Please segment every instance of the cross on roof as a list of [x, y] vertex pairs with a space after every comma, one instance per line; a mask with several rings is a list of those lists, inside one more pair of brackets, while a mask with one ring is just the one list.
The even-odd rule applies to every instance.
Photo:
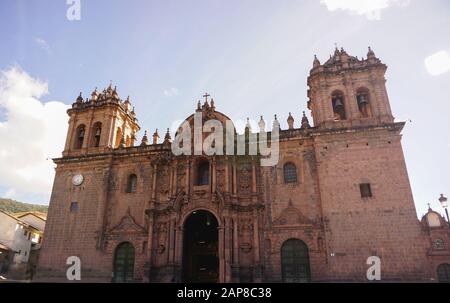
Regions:
[[211, 96], [207, 93], [206, 93], [202, 96], [205, 98], [205, 102], [208, 102], [208, 97], [209, 97]]

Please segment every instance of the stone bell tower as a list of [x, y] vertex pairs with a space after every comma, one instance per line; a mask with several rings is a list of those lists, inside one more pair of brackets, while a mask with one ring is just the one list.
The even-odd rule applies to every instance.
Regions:
[[67, 112], [70, 117], [69, 122], [69, 126], [63, 156], [74, 156], [82, 154], [104, 152], [110, 149], [133, 146], [136, 132], [140, 130], [134, 110], [131, 105], [129, 97], [125, 100], [121, 100], [115, 88], [113, 88], [111, 84], [99, 94], [96, 88], [91, 94], [91, 98], [84, 100], [81, 93], [72, 106]]
[[312, 69], [308, 78], [308, 98], [309, 96], [308, 107], [311, 110], [315, 126], [322, 128], [343, 128], [362, 125], [374, 125], [394, 122], [385, 85], [385, 73], [388, 67], [379, 60], [369, 46], [367, 59], [350, 56], [344, 49], [336, 49], [333, 56], [323, 64], [315, 57]]
[[[326, 246], [329, 252], [326, 278], [332, 280], [339, 276], [350, 280], [356, 277], [366, 277], [366, 263], [369, 257], [376, 257], [380, 259], [383, 279], [419, 280], [427, 275], [426, 245], [423, 240], [421, 227], [417, 223], [417, 216], [401, 142], [404, 122], [394, 122], [385, 85], [385, 74], [387, 66], [381, 62], [370, 48], [366, 59], [359, 59], [348, 55], [343, 49], [335, 51], [328, 61], [322, 65], [316, 57], [308, 78], [309, 92], [308, 106], [312, 113], [315, 125], [314, 136], [315, 157], [323, 219], [331, 232], [326, 234]], [[401, 231], [394, 236], [391, 231]]]

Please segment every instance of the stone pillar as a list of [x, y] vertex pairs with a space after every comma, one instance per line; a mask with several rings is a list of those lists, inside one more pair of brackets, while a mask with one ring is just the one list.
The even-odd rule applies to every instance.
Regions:
[[[147, 257], [147, 262], [148, 266], [146, 270], [148, 271], [147, 275], [146, 275], [148, 279], [149, 277], [151, 272], [151, 268], [153, 264], [153, 257], [152, 259], [153, 253], [153, 228], [154, 222], [153, 213], [150, 213], [147, 218], [147, 225], [148, 223], [147, 230]], [[153, 281], [148, 281], [151, 282]]]
[[190, 189], [190, 163], [189, 158], [187, 161], [186, 159], [185, 178], [185, 192], [188, 196], [189, 195]]
[[111, 113], [106, 116], [109, 125], [106, 127], [102, 125], [102, 129], [100, 146], [110, 147], [114, 148], [114, 137], [116, 121]]
[[212, 190], [213, 194], [216, 190], [216, 161], [214, 158], [212, 161]]
[[254, 263], [255, 265], [253, 275], [253, 282], [258, 283], [262, 282], [262, 268], [260, 260], [260, 245], [259, 224], [259, 215], [258, 211], [255, 217], [254, 218], [253, 227], [254, 245], [253, 243], [254, 251]]
[[225, 237], [224, 241], [225, 257], [225, 281], [226, 283], [231, 282], [231, 266], [232, 260], [231, 260], [232, 238], [232, 221], [230, 217], [226, 217], [225, 219], [224, 217], [225, 227]]
[[233, 166], [233, 195], [236, 196], [237, 194], [237, 175], [236, 164], [234, 161]]
[[152, 202], [155, 202], [156, 200], [156, 193], [157, 175], [157, 171], [158, 167], [157, 164], [154, 164], [153, 167], [153, 172], [152, 189], [152, 197], [151, 195]]
[[170, 197], [172, 196], [173, 188], [173, 169], [172, 165], [169, 164], [168, 167], [169, 184], [169, 188], [168, 195]]
[[182, 260], [183, 242], [183, 230], [182, 226], [177, 226], [176, 229], [175, 254], [175, 259], [174, 263], [177, 265], [181, 265], [182, 264]]
[[173, 180], [172, 182], [173, 186], [171, 195], [174, 196], [177, 194], [177, 175], [178, 165], [176, 160], [174, 165], [173, 172], [173, 176], [172, 174]]
[[232, 282], [236, 283], [240, 282], [239, 275], [239, 245], [238, 222], [238, 218], [234, 216], [233, 221], [233, 251], [232, 278]]
[[252, 161], [252, 194], [256, 194], [257, 190], [256, 173], [256, 166], [255, 161]]
[[225, 264], [224, 245], [224, 235], [225, 231], [224, 224], [223, 222], [222, 226], [218, 227], [219, 239], [218, 249], [219, 265], [219, 282], [224, 284], [225, 280]]
[[229, 193], [230, 192], [229, 187], [229, 164], [226, 158], [224, 165], [225, 165], [225, 183], [224, 181], [225, 187], [225, 193]]
[[238, 231], [238, 219], [235, 217], [233, 221], [233, 263], [236, 265], [240, 264], [239, 263], [239, 250]]
[[259, 264], [260, 262], [260, 258], [259, 239], [259, 233], [258, 216], [256, 215], [253, 219], [253, 239], [254, 245], [253, 243], [254, 251], [254, 256], [255, 264]]
[[75, 119], [71, 117], [69, 120], [69, 125], [67, 133], [66, 142], [64, 151], [72, 150], [73, 146], [74, 139], [76, 135], [74, 131], [75, 131], [75, 127], [76, 119]]
[[164, 253], [165, 253], [166, 263], [167, 265], [170, 261], [170, 255], [171, 237], [171, 231], [172, 229], [171, 222], [170, 219], [167, 223], [167, 229], [165, 243], [166, 249]]
[[171, 248], [170, 263], [174, 264], [175, 262], [175, 252], [177, 248], [176, 245], [177, 243], [176, 238], [177, 236], [176, 221], [177, 220], [173, 219], [171, 221], [171, 229], [172, 235], [171, 244]]

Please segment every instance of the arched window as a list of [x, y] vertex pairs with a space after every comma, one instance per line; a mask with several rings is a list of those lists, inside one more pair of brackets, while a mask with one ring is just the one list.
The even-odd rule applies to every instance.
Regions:
[[281, 251], [281, 259], [282, 281], [285, 283], [306, 283], [311, 281], [310, 267], [309, 254], [307, 245], [302, 241], [298, 239], [289, 239], [282, 244]]
[[346, 120], [346, 113], [345, 109], [343, 93], [339, 91], [337, 91], [332, 94], [332, 104], [334, 116], [334, 120], [337, 121]]
[[369, 92], [368, 90], [364, 88], [360, 88], [357, 92], [357, 101], [358, 107], [361, 117], [366, 118], [371, 117], [372, 115], [370, 103], [370, 97]]
[[450, 283], [450, 264], [448, 264], [444, 263], [444, 264], [439, 265], [437, 269], [438, 279], [439, 282], [442, 283]]
[[197, 171], [197, 185], [208, 185], [209, 183], [209, 162], [207, 161], [203, 161], [199, 163]]
[[134, 248], [132, 244], [128, 242], [123, 242], [117, 246], [114, 256], [113, 273], [113, 282], [120, 283], [126, 283], [133, 282], [134, 272], [134, 268], [135, 252]]
[[96, 122], [93, 127], [93, 144], [92, 142], [93, 147], [98, 147], [100, 146], [100, 142], [102, 127], [102, 123], [98, 122]]
[[117, 149], [120, 145], [120, 144], [122, 137], [122, 129], [119, 127], [118, 126], [116, 133], [115, 146]]
[[75, 143], [74, 148], [77, 149], [81, 149], [83, 146], [85, 134], [85, 125], [79, 125], [76, 132]]
[[134, 174], [132, 174], [128, 177], [127, 186], [126, 192], [129, 193], [134, 193], [136, 192], [137, 182], [137, 176]]
[[296, 166], [292, 163], [286, 163], [283, 168], [284, 178], [284, 182], [287, 183], [296, 183], [298, 179], [297, 178], [297, 171]]

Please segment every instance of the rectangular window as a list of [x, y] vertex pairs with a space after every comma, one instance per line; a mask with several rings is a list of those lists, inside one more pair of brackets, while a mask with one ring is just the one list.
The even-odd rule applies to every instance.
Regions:
[[371, 185], [367, 183], [363, 184], [360, 184], [360, 190], [362, 199], [363, 198], [368, 198], [372, 197]]
[[78, 202], [71, 202], [70, 208], [70, 212], [73, 213], [78, 212]]

